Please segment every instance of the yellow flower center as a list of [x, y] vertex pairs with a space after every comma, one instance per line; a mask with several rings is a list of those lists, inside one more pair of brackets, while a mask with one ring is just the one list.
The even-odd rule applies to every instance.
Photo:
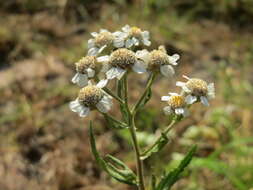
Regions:
[[208, 90], [207, 85], [208, 84], [204, 81], [200, 79], [192, 78], [194, 79], [190, 79], [186, 84], [186, 87], [190, 89], [193, 95], [200, 96], [204, 96], [206, 95]]
[[134, 64], [137, 60], [137, 59], [134, 52], [125, 48], [122, 48], [115, 51], [111, 54], [109, 63], [113, 66], [117, 66], [121, 68], [125, 69]]
[[141, 33], [142, 33], [141, 29], [137, 27], [131, 27], [130, 32], [130, 36], [134, 37], [139, 38], [141, 37]]
[[79, 91], [78, 99], [80, 103], [87, 107], [93, 107], [103, 98], [103, 94], [102, 90], [94, 85], [89, 85], [83, 88]]
[[105, 45], [111, 44], [112, 43], [114, 38], [112, 34], [109, 32], [102, 32], [100, 33], [99, 33], [97, 37], [95, 39], [95, 46], [100, 47], [104, 46]]
[[182, 107], [185, 105], [185, 100], [183, 96], [179, 95], [172, 95], [169, 100], [168, 102], [169, 106], [171, 106], [172, 109], [174, 109]]
[[161, 66], [167, 64], [169, 62], [167, 54], [164, 51], [160, 50], [154, 50], [150, 52], [150, 56], [149, 67], [151, 70], [154, 69], [159, 69], [160, 67]]
[[77, 62], [75, 63], [76, 67], [76, 71], [79, 73], [80, 73], [84, 74], [86, 69], [91, 68], [91, 69], [95, 69], [97, 61], [95, 56], [87, 56], [82, 58]]

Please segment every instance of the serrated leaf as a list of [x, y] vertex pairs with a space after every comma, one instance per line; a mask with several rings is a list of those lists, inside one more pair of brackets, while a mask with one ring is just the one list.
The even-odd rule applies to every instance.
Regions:
[[141, 154], [141, 159], [144, 160], [148, 158], [153, 155], [153, 154], [158, 152], [167, 144], [169, 140], [166, 135], [162, 133], [160, 138], [148, 149]]
[[115, 179], [123, 183], [125, 183], [131, 185], [136, 185], [136, 177], [134, 173], [122, 162], [121, 161], [111, 156], [109, 156], [110, 159], [115, 161], [114, 162], [115, 164], [116, 160], [117, 160], [117, 164], [121, 166], [122, 168], [123, 169], [119, 169], [113, 165], [113, 164], [106, 161], [101, 157], [97, 150], [96, 145], [95, 137], [94, 136], [92, 122], [90, 122], [90, 143], [93, 156], [94, 154], [95, 159], [100, 167], [104, 170], [111, 176]]
[[170, 172], [166, 175], [162, 179], [156, 188], [156, 190], [169, 190], [172, 186], [173, 185], [177, 182], [180, 176], [180, 175], [188, 165], [191, 161], [196, 151], [197, 146], [193, 146], [184, 158], [180, 163], [178, 167]]

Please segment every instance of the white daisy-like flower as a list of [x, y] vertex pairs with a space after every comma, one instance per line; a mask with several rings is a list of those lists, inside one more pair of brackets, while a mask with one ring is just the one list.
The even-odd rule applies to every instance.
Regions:
[[71, 81], [75, 84], [77, 84], [81, 87], [83, 87], [87, 85], [88, 84], [88, 80], [94, 77], [98, 72], [101, 67], [100, 60], [104, 60], [103, 59], [104, 56], [99, 57], [91, 56], [86, 56], [82, 58], [77, 62], [75, 63], [76, 67], [76, 72], [77, 72], [74, 76]]
[[149, 39], [149, 32], [147, 31], [142, 31], [140, 28], [136, 27], [130, 27], [129, 25], [125, 25], [122, 29], [122, 31], [118, 31], [114, 33], [113, 33], [115, 37], [114, 46], [119, 48], [122, 47], [130, 48], [133, 46], [140, 46], [138, 45], [143, 44], [146, 46], [150, 46], [151, 44], [150, 40]]
[[96, 109], [103, 113], [107, 112], [111, 109], [112, 105], [112, 97], [110, 96], [101, 89], [106, 86], [107, 82], [107, 80], [101, 80], [100, 82], [93, 86], [90, 82], [88, 86], [87, 86], [81, 89], [78, 96], [76, 100], [70, 102], [69, 106], [72, 111], [78, 113], [80, 117], [86, 117], [89, 113], [91, 110]]
[[107, 30], [101, 28], [99, 33], [95, 32], [92, 32], [91, 34], [94, 38], [88, 40], [88, 55], [96, 56], [97, 55], [102, 52], [105, 48], [113, 44], [113, 42], [115, 38], [113, 34]]
[[111, 53], [111, 55], [103, 58], [102, 61], [106, 63], [105, 66], [102, 71], [106, 73], [107, 79], [112, 79], [114, 78], [121, 79], [122, 77], [128, 70], [133, 69], [135, 72], [140, 74], [146, 72], [146, 66], [144, 62], [137, 59], [136, 54], [132, 51], [125, 48], [120, 48]]
[[176, 93], [169, 93], [169, 96], [162, 96], [161, 99], [162, 101], [166, 101], [168, 105], [169, 106], [164, 107], [163, 110], [166, 115], [174, 114], [179, 115], [187, 116], [188, 115], [188, 111], [186, 106], [187, 106], [185, 99], [185, 97]]
[[166, 52], [165, 48], [162, 45], [158, 50], [154, 50], [150, 52], [144, 49], [145, 50], [138, 51], [136, 52], [137, 56], [137, 58], [143, 60], [147, 65], [147, 70], [150, 71], [155, 72], [159, 72], [166, 77], [170, 77], [174, 75], [175, 73], [174, 68], [170, 65], [177, 65], [177, 60], [181, 57], [177, 54], [175, 54], [171, 56], [169, 56]]
[[196, 78], [190, 78], [186, 76], [182, 76], [188, 80], [187, 82], [181, 82], [179, 81], [175, 84], [178, 86], [182, 88], [183, 92], [187, 95], [186, 98], [186, 102], [189, 104], [196, 103], [194, 102], [200, 101], [203, 105], [208, 106], [209, 106], [209, 101], [207, 100], [215, 98], [215, 92], [214, 83], [211, 83], [207, 84], [204, 80]]

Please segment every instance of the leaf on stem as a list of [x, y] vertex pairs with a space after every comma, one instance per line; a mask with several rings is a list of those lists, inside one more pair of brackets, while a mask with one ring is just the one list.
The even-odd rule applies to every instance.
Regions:
[[100, 167], [103, 169], [111, 176], [115, 179], [123, 183], [125, 183], [131, 185], [137, 185], [136, 179], [136, 175], [121, 161], [114, 157], [109, 155], [105, 157], [109, 160], [108, 161], [104, 160], [100, 155], [98, 151], [97, 151], [95, 138], [94, 136], [92, 122], [90, 122], [90, 143], [93, 156], [94, 154], [95, 159]]
[[198, 146], [194, 145], [187, 154], [184, 158], [180, 163], [178, 167], [173, 170], [163, 177], [159, 184], [158, 185], [155, 190], [169, 190], [173, 185], [174, 184], [179, 180], [180, 175], [189, 164], [191, 161], [196, 151], [197, 147]]
[[151, 87], [149, 88], [148, 89], [145, 93], [144, 97], [143, 98], [138, 106], [137, 108], [136, 106], [136, 110], [140, 110], [139, 109], [144, 107], [149, 100], [150, 100], [152, 96], [152, 92]]
[[148, 158], [154, 154], [155, 153], [159, 152], [169, 141], [169, 140], [166, 135], [167, 134], [162, 133], [158, 140], [148, 149], [141, 154], [141, 160], [144, 160]]
[[109, 127], [117, 129], [126, 129], [127, 127], [127, 125], [126, 124], [119, 121], [106, 114], [104, 114], [105, 119], [107, 122], [109, 126]]

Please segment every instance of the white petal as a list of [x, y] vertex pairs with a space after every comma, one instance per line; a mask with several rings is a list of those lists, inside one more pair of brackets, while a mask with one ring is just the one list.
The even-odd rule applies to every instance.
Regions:
[[120, 48], [124, 46], [124, 38], [116, 38], [115, 40], [114, 38], [113, 44], [116, 48]]
[[131, 39], [127, 39], [125, 43], [125, 47], [128, 48], [132, 47], [134, 43], [135, 42]]
[[179, 64], [177, 62], [177, 61], [180, 57], [179, 54], [175, 54], [171, 56], [169, 56], [169, 60], [170, 64], [175, 65]]
[[88, 42], [88, 49], [93, 48], [95, 46], [94, 39], [89, 39]]
[[71, 101], [69, 104], [69, 106], [71, 110], [71, 111], [76, 112], [80, 112], [81, 111], [83, 106], [79, 103], [78, 99], [74, 100], [76, 101]]
[[72, 82], [75, 84], [77, 84], [81, 87], [83, 87], [87, 85], [88, 83], [88, 76], [86, 74], [82, 74], [78, 73], [72, 78]]
[[104, 73], [108, 71], [110, 69], [110, 65], [106, 63], [105, 63], [101, 65], [103, 66], [102, 67], [100, 71]]
[[96, 105], [97, 108], [100, 112], [105, 113], [109, 111], [111, 109], [112, 103], [111, 99], [106, 96], [104, 96], [100, 102]]
[[163, 108], [163, 110], [166, 116], [167, 115], [168, 115], [172, 113], [171, 107], [169, 106], [167, 106]]
[[85, 117], [89, 114], [90, 110], [88, 107], [83, 106], [81, 111], [79, 113], [80, 118], [81, 117]]
[[126, 26], [122, 27], [122, 30], [125, 32], [129, 32], [130, 28], [130, 26], [128, 25], [124, 25]]
[[176, 114], [179, 115], [184, 114], [185, 110], [184, 108], [176, 108], [175, 111]]
[[175, 72], [172, 66], [168, 65], [164, 65], [160, 67], [160, 71], [162, 74], [163, 75], [166, 77], [170, 77], [174, 75], [175, 73]]
[[170, 93], [172, 92], [168, 93], [169, 95], [174, 96], [179, 96], [179, 94], [177, 93]]
[[143, 31], [141, 35], [142, 35], [143, 39], [147, 39], [148, 41], [149, 37], [149, 32], [147, 31]]
[[209, 105], [208, 99], [204, 96], [201, 96], [200, 99], [202, 104], [206, 106], [210, 106]]
[[161, 99], [161, 101], [169, 101], [170, 97], [171, 96], [162, 96]]
[[99, 50], [99, 49], [100, 48], [94, 47], [89, 49], [87, 54], [90, 56], [96, 56], [98, 54]]
[[150, 41], [147, 39], [143, 39], [143, 44], [147, 46], [150, 46], [151, 45], [151, 41]]
[[185, 86], [186, 83], [185, 82], [177, 81], [176, 84], [176, 86], [182, 87]]
[[98, 35], [98, 33], [97, 32], [93, 32], [90, 34], [94, 37], [97, 37]]
[[139, 40], [134, 37], [132, 39], [133, 45], [138, 46], [139, 44]]
[[110, 32], [108, 30], [104, 29], [100, 29], [100, 33], [103, 32]]
[[209, 85], [208, 83], [208, 98], [213, 99], [211, 98], [215, 98], [215, 90], [214, 83], [210, 83]]
[[146, 72], [147, 65], [142, 61], [137, 61], [132, 67], [132, 68], [135, 72], [140, 74]]
[[188, 76], [184, 75], [182, 77], [188, 80], [190, 80], [190, 78]]
[[106, 72], [107, 79], [112, 79], [116, 77], [119, 78], [117, 77], [122, 77], [126, 71], [120, 68], [116, 67], [113, 67]]
[[183, 86], [182, 87], [183, 91], [185, 91], [187, 93], [191, 93], [192, 91], [185, 85]]
[[196, 96], [188, 95], [187, 95], [185, 99], [185, 102], [188, 104], [192, 104], [197, 101], [197, 97]]
[[103, 45], [105, 46], [100, 47], [98, 51], [98, 54], [102, 52], [107, 46], [108, 45]]
[[100, 62], [108, 62], [110, 57], [111, 56], [106, 55], [104, 56], [97, 57], [97, 61]]
[[90, 78], [94, 77], [95, 73], [95, 70], [94, 70], [90, 68], [89, 68], [87, 69], [86, 70], [89, 78]]
[[107, 84], [108, 80], [107, 79], [103, 79], [99, 81], [96, 85], [98, 88], [104, 88]]

